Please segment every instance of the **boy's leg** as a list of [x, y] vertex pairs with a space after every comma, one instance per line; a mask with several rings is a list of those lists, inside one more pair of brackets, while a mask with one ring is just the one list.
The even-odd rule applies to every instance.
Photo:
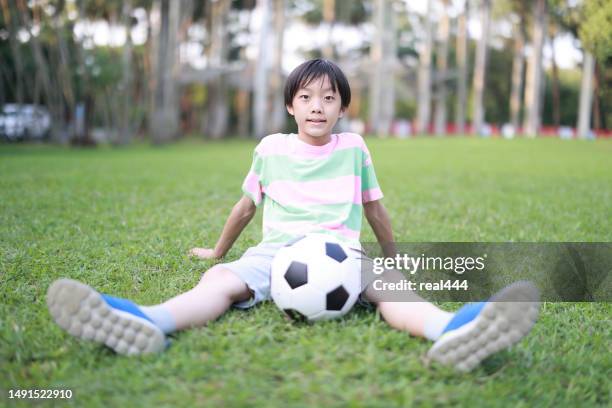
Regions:
[[[412, 298], [404, 302], [384, 302], [379, 294], [370, 285], [364, 293], [366, 300], [376, 304], [383, 318], [394, 328], [406, 331], [415, 336], [423, 336], [435, 342], [428, 354], [428, 358], [454, 367], [462, 371], [469, 371], [479, 364], [485, 358], [516, 343], [526, 335], [534, 325], [539, 313], [539, 293], [532, 283], [521, 281], [508, 286], [497, 293], [488, 301], [464, 305], [455, 313], [445, 312], [413, 293], [407, 295]], [[404, 276], [398, 271], [390, 271], [382, 277], [385, 281], [395, 282]]]
[[233, 303], [248, 300], [252, 295], [245, 282], [229, 269], [219, 266], [214, 266], [203, 275], [199, 283], [192, 289], [173, 298], [159, 305], [167, 310], [173, 318], [176, 330], [181, 330], [193, 327], [203, 326], [208, 322], [217, 318], [230, 308]]
[[[392, 327], [399, 330], [406, 331], [414, 336], [429, 338], [431, 340], [435, 340], [452, 318], [453, 314], [442, 310], [433, 304], [425, 300], [414, 292], [406, 292], [406, 302], [394, 302], [384, 301], [381, 297], [381, 292], [375, 290], [370, 284], [363, 293], [366, 300], [376, 305], [378, 310], [385, 321]], [[405, 278], [403, 274], [396, 270], [389, 270], [382, 277], [383, 282], [398, 282]]]
[[196, 287], [157, 306], [140, 306], [128, 300], [101, 294], [83, 283], [68, 279], [57, 280], [50, 287], [47, 294], [47, 304], [55, 322], [74, 336], [105, 344], [121, 354], [137, 354], [162, 351], [166, 344], [165, 334], [186, 328], [200, 326], [218, 317], [235, 302], [248, 299], [251, 295], [245, 283], [231, 271], [218, 265], [206, 272]]

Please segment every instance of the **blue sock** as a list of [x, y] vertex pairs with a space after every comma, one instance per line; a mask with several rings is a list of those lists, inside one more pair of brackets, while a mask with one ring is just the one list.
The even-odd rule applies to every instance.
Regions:
[[138, 306], [146, 315], [150, 317], [154, 324], [155, 324], [166, 334], [172, 333], [176, 331], [176, 324], [174, 319], [170, 313], [167, 308], [161, 305], [156, 305], [152, 306]]
[[168, 311], [161, 305], [149, 307], [140, 306], [127, 299], [119, 298], [103, 294], [102, 296], [106, 303], [110, 306], [121, 311], [130, 313], [134, 315], [145, 319], [156, 325], [165, 335], [175, 331], [176, 327], [174, 320]]
[[455, 313], [453, 317], [443, 330], [441, 335], [449, 331], [457, 329], [462, 326], [468, 323], [476, 318], [484, 306], [488, 302], [478, 302], [464, 305]]

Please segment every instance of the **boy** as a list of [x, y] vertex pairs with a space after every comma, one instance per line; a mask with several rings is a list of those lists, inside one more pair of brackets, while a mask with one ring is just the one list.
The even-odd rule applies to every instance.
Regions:
[[[380, 200], [383, 196], [378, 184], [369, 152], [361, 136], [352, 133], [332, 134], [332, 129], [350, 103], [350, 88], [346, 77], [336, 65], [326, 60], [316, 59], [302, 64], [289, 75], [285, 89], [285, 105], [298, 124], [298, 134], [277, 134], [263, 138], [255, 150], [252, 166], [243, 184], [244, 196], [234, 205], [215, 248], [193, 248], [190, 254], [205, 259], [221, 259], [254, 215], [257, 207], [263, 206], [263, 238], [261, 243], [251, 248], [238, 260], [213, 266], [205, 273], [196, 287], [159, 305], [139, 306], [128, 300], [100, 294], [88, 286], [72, 280], [62, 279], [53, 283], [48, 292], [48, 306], [56, 322], [73, 335], [105, 344], [123, 355], [160, 351], [165, 348], [166, 334], [192, 327], [202, 326], [234, 307], [246, 309], [270, 297], [270, 264], [277, 250], [291, 240], [308, 232], [328, 233], [349, 244], [358, 246], [363, 211], [387, 257], [395, 253], [392, 231], [387, 211]], [[527, 334], [537, 319], [539, 307], [537, 290], [529, 283], [519, 282], [504, 289], [487, 302], [466, 305], [455, 313], [445, 312], [414, 294], [410, 302], [385, 302], [371, 286], [362, 293], [364, 299], [375, 304], [385, 321], [394, 328], [436, 341], [428, 354], [429, 358], [465, 371], [470, 370], [489, 355], [514, 343]], [[396, 271], [383, 276], [389, 281], [400, 278]], [[518, 297], [527, 302], [507, 302]]]

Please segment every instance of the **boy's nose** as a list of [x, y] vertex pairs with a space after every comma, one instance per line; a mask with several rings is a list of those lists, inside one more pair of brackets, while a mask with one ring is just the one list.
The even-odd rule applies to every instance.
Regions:
[[321, 112], [322, 108], [320, 103], [318, 101], [314, 101], [311, 108], [313, 112]]

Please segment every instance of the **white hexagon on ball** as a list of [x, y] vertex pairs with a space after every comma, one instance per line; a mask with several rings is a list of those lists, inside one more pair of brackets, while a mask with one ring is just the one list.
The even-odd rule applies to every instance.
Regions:
[[324, 234], [309, 234], [280, 249], [272, 262], [271, 273], [271, 296], [278, 308], [293, 320], [304, 321], [312, 321], [336, 318], [343, 316], [353, 307], [361, 290], [360, 260], [355, 256], [359, 253], [349, 248], [332, 236]]

